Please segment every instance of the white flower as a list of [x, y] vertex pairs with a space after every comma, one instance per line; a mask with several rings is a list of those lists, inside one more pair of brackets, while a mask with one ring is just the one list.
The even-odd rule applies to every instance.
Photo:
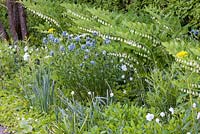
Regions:
[[194, 108], [196, 108], [196, 103], [193, 103], [192, 106]]
[[9, 49], [12, 49], [12, 46], [9, 46]]
[[73, 91], [71, 91], [71, 95], [73, 96], [75, 92]]
[[186, 134], [191, 134], [191, 132], [187, 132]]
[[146, 119], [149, 121], [152, 121], [154, 119], [154, 115], [149, 113], [146, 115]]
[[126, 94], [126, 90], [123, 90], [123, 94]]
[[129, 80], [132, 81], [133, 79], [133, 77], [130, 77]]
[[110, 95], [110, 97], [113, 97], [114, 95], [115, 94], [111, 92]]
[[106, 55], [106, 51], [104, 49], [102, 52], [103, 55]]
[[123, 71], [127, 71], [127, 69], [126, 65], [122, 65], [121, 68]]
[[164, 111], [163, 113], [162, 111], [160, 114], [161, 117], [164, 117], [165, 115]]
[[198, 112], [197, 115], [197, 120], [200, 119], [200, 112]]
[[156, 118], [156, 122], [159, 123], [160, 122], [159, 118]]
[[120, 58], [120, 62], [123, 62], [124, 61], [123, 57], [121, 60]]
[[45, 56], [44, 59], [47, 59], [51, 57], [52, 56], [47, 55], [49, 56]]
[[28, 46], [25, 46], [24, 48], [24, 52], [27, 52], [28, 50]]
[[24, 61], [29, 61], [30, 57], [31, 56], [27, 53], [25, 53], [23, 57], [24, 59]]
[[125, 77], [125, 75], [122, 75], [121, 78], [124, 79]]
[[169, 111], [172, 113], [170, 114], [174, 114], [174, 110], [171, 106], [169, 109]]
[[88, 95], [91, 95], [92, 94], [90, 90], [88, 93]]
[[16, 50], [18, 46], [16, 45], [14, 45], [14, 47]]

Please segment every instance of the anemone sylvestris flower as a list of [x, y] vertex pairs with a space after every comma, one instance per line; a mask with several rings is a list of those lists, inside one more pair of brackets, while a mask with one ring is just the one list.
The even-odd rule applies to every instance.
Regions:
[[172, 114], [174, 114], [174, 108], [170, 107], [169, 110], [171, 113]]
[[29, 61], [30, 57], [31, 56], [27, 53], [25, 53], [23, 57], [24, 59], [24, 61]]
[[165, 115], [164, 111], [163, 113], [162, 111], [160, 114], [161, 117], [164, 117]]
[[197, 115], [197, 120], [199, 120], [200, 118], [200, 112], [198, 112]]
[[113, 97], [114, 95], [114, 93], [112, 91], [110, 94], [110, 97]]
[[74, 91], [71, 91], [71, 92], [72, 97], [75, 93]]
[[123, 71], [127, 71], [127, 66], [126, 65], [122, 65], [121, 68]]
[[149, 113], [146, 115], [146, 119], [149, 121], [152, 121], [154, 119], [154, 115]]

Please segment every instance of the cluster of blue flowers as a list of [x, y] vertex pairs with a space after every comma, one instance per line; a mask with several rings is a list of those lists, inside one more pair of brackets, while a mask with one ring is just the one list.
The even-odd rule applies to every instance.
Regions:
[[48, 42], [55, 43], [59, 43], [61, 41], [57, 38], [55, 38], [53, 34], [49, 34], [48, 37], [49, 38], [44, 37], [42, 42], [44, 43], [42, 44], [47, 44]]
[[[89, 59], [91, 56], [91, 50], [92, 52], [94, 47], [95, 49], [96, 45], [96, 41], [95, 39], [88, 36], [84, 39], [86, 40], [82, 40], [80, 39], [84, 36], [82, 35], [80, 35], [74, 36], [65, 31], [63, 31], [61, 35], [62, 38], [61, 39], [56, 37], [52, 34], [50, 34], [46, 37], [44, 37], [42, 41], [44, 45], [49, 43], [55, 45], [55, 44], [59, 44], [59, 46], [58, 48], [61, 53], [65, 53], [66, 52], [66, 48], [69, 52], [75, 51], [77, 47], [77, 51], [75, 52], [80, 52], [79, 49], [80, 48], [81, 52], [83, 52], [83, 63], [80, 64], [80, 68], [81, 67], [85, 64], [85, 61]], [[107, 37], [104, 41], [104, 44], [110, 44], [111, 42], [112, 41], [108, 38]], [[50, 50], [49, 55], [53, 57], [55, 54], [56, 53], [52, 50]], [[89, 63], [93, 65], [95, 65], [96, 64], [95, 60], [89, 60]], [[96, 37], [98, 34], [98, 32], [94, 32], [93, 35], [93, 37]], [[63, 44], [63, 41], [66, 41], [66, 44], [70, 44], [66, 46], [67, 45]], [[106, 53], [106, 51], [103, 51], [102, 54], [105, 55]], [[95, 53], [95, 56], [98, 56], [98, 53]], [[77, 46], [81, 46], [79, 47]]]
[[76, 46], [74, 43], [72, 43], [68, 46], [68, 50], [71, 51], [75, 50]]
[[195, 30], [193, 29], [189, 32], [196, 36], [200, 35], [199, 34], [199, 30]]
[[[53, 34], [49, 34], [47, 37], [43, 38], [43, 43], [46, 44], [50, 43], [51, 46], [52, 44], [54, 49], [58, 50], [58, 53], [62, 53], [62, 56], [67, 55], [67, 56], [71, 56], [73, 57], [69, 59], [77, 58], [77, 54], [78, 55], [78, 59], [74, 59], [77, 61], [75, 61], [76, 65], [78, 65], [80, 69], [93, 69], [97, 67], [100, 68], [100, 71], [103, 73], [107, 71], [113, 67], [114, 66], [119, 69], [119, 71], [122, 73], [116, 74], [118, 78], [118, 82], [120, 80], [121, 82], [126, 83], [129, 81], [133, 81], [133, 77], [130, 73], [131, 68], [127, 65], [125, 63], [121, 64], [114, 64], [118, 61], [112, 58], [110, 60], [109, 54], [105, 49], [100, 52], [96, 49], [97, 43], [95, 38], [98, 34], [98, 32], [94, 32], [92, 36], [78, 35], [73, 36], [75, 35], [70, 34], [65, 31], [63, 31], [61, 35], [61, 38], [55, 38]], [[111, 43], [111, 39], [107, 36], [106, 36], [105, 40], [101, 43], [106, 46]], [[55, 56], [55, 52], [52, 50], [50, 50], [49, 54], [51, 57]], [[195, 35], [198, 34], [198, 31], [192, 31]], [[98, 62], [103, 60], [103, 63]], [[105, 69], [101, 69], [101, 67], [102, 66]], [[120, 63], [122, 62], [121, 60]]]

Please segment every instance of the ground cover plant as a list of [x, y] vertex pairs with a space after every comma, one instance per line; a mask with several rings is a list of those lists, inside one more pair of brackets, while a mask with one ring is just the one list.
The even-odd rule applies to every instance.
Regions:
[[[149, 1], [132, 3], [131, 1], [108, 1], [108, 3], [101, 3], [101, 1], [96, 1], [96, 8], [91, 2], [87, 3], [75, 4], [71, 1], [64, 1], [39, 0], [35, 1], [19, 1], [26, 8], [29, 36], [25, 40], [16, 42], [10, 41], [1, 41], [0, 48], [0, 125], [7, 126], [7, 131], [14, 133], [53, 133], [58, 134], [62, 133], [87, 134], [105, 134], [161, 133], [199, 133], [200, 113], [200, 82], [200, 75], [199, 22], [200, 4], [194, 0], [184, 4], [184, 0], [179, 2], [155, 2]], [[188, 9], [185, 14], [182, 12], [184, 8], [179, 7], [184, 7]], [[2, 14], [6, 14], [6, 8], [2, 8]], [[114, 2], [113, 9], [104, 5], [112, 5]], [[6, 23], [5, 18], [1, 17], [5, 25]], [[130, 7], [138, 7], [133, 9]], [[187, 22], [185, 18], [189, 18]]]

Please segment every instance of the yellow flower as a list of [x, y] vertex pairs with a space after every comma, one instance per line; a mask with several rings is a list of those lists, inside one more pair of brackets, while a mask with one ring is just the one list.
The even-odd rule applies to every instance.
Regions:
[[184, 51], [181, 51], [177, 53], [176, 56], [176, 57], [180, 58], [184, 58], [184, 57], [188, 56], [188, 52]]
[[50, 28], [48, 31], [48, 33], [54, 33], [55, 29], [54, 28]]

